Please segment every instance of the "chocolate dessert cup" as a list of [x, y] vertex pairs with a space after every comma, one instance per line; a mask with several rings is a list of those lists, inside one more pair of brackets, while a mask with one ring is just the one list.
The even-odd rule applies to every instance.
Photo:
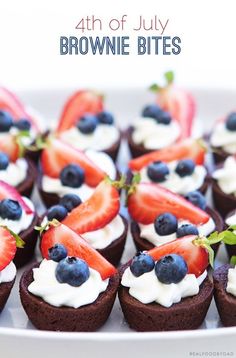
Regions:
[[47, 303], [39, 297], [32, 294], [28, 291], [28, 286], [33, 280], [33, 268], [38, 267], [39, 264], [35, 264], [22, 275], [20, 282], [20, 298], [25, 311], [33, 325], [37, 328], [43, 330], [77, 332], [90, 332], [95, 331], [103, 325], [107, 321], [113, 306], [119, 284], [119, 275], [117, 274], [111, 277], [107, 289], [99, 295], [95, 302], [81, 307], [77, 309], [63, 306], [61, 307], [56, 307]]
[[15, 280], [15, 279], [9, 282], [1, 283], [0, 286], [0, 314], [4, 308], [6, 303], [8, 299], [14, 284]]

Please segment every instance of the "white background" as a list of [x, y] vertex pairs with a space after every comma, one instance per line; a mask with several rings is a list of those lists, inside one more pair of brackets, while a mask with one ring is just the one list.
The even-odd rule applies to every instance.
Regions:
[[[159, 79], [162, 72], [167, 69], [174, 69], [177, 74], [178, 83], [190, 86], [196, 86], [229, 88], [236, 88], [236, 74], [235, 70], [236, 56], [235, 42], [236, 30], [236, 5], [234, 0], [216, 1], [196, 1], [182, 0], [142, 1], [126, 0], [114, 1], [104, 0], [82, 1], [66, 0], [60, 1], [40, 0], [0, 0], [0, 82], [14, 90], [29, 88], [91, 87], [99, 89], [105, 87], [145, 87]], [[136, 23], [139, 15], [147, 17], [155, 14], [162, 19], [169, 18], [168, 34], [181, 36], [182, 42], [182, 53], [177, 56], [91, 56], [59, 56], [59, 36], [64, 35], [81, 35], [74, 28], [81, 16], [92, 14], [107, 19], [113, 17], [119, 17], [123, 14], [128, 14], [129, 28]], [[121, 34], [132, 36], [132, 31], [129, 29]], [[144, 35], [157, 35], [154, 31]], [[112, 35], [107, 30], [103, 35]], [[89, 33], [85, 35], [98, 35]]]

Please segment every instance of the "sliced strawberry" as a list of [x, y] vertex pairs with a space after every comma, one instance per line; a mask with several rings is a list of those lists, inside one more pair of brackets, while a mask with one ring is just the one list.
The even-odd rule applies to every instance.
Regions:
[[23, 105], [20, 101], [16, 96], [16, 95], [11, 92], [7, 89], [3, 87], [0, 87], [0, 109], [9, 112], [15, 120], [26, 118], [31, 122], [35, 129], [39, 132], [39, 127], [36, 120], [26, 111]]
[[0, 200], [7, 199], [11, 199], [17, 201], [18, 201], [21, 206], [25, 211], [28, 214], [32, 214], [33, 212], [30, 207], [29, 207], [21, 196], [15, 188], [1, 180], [0, 181]]
[[5, 135], [1, 137], [0, 142], [0, 152], [3, 152], [8, 155], [9, 158], [11, 162], [15, 162], [19, 157], [20, 153], [20, 149], [15, 136], [11, 135], [10, 133], [6, 133]]
[[188, 267], [188, 273], [197, 275], [197, 277], [203, 273], [207, 268], [209, 264], [208, 253], [206, 249], [202, 247], [194, 245], [193, 241], [197, 236], [191, 235], [173, 241], [160, 246], [154, 248], [147, 252], [153, 257], [154, 260], [158, 260], [162, 257], [168, 254], [177, 254], [182, 256], [186, 262]]
[[16, 240], [5, 227], [0, 227], [0, 271], [2, 271], [13, 259], [15, 255], [16, 251]]
[[57, 132], [62, 132], [70, 128], [75, 125], [75, 124], [79, 119], [81, 117], [86, 113], [97, 114], [103, 110], [103, 100], [102, 96], [93, 91], [87, 90], [82, 90], [77, 92], [69, 98], [64, 107], [61, 115], [57, 129]]
[[85, 260], [89, 266], [99, 272], [103, 280], [107, 279], [116, 273], [115, 267], [107, 261], [104, 257], [100, 255], [98, 251], [94, 249], [79, 235], [73, 231], [68, 227], [62, 224], [55, 227], [52, 226], [43, 234], [40, 245], [41, 252], [43, 257], [48, 259], [48, 249], [52, 247], [57, 243], [63, 244], [67, 248], [69, 256], [73, 256], [81, 258]]
[[200, 165], [204, 163], [206, 150], [202, 144], [199, 140], [189, 138], [185, 140], [171, 146], [155, 151], [149, 153], [135, 159], [130, 160], [129, 165], [130, 169], [134, 171], [140, 171], [142, 168], [155, 161], [161, 161], [168, 162], [176, 160], [185, 159], [190, 159], [194, 160], [197, 165]]
[[85, 173], [85, 182], [90, 186], [94, 187], [98, 185], [104, 178], [107, 175], [81, 151], [72, 147], [66, 143], [58, 139], [52, 137], [47, 140], [48, 146], [43, 151], [41, 157], [41, 161], [42, 169], [44, 174], [54, 178], [58, 178], [62, 169], [67, 165], [72, 163], [80, 165], [84, 169]]
[[139, 223], [145, 224], [149, 224], [154, 222], [155, 218], [159, 215], [167, 212], [171, 213], [180, 219], [187, 220], [194, 224], [198, 225], [206, 223], [210, 218], [208, 214], [199, 208], [195, 206], [181, 196], [174, 193], [156, 184], [152, 183], [141, 183], [136, 186], [133, 193], [128, 196], [128, 209], [130, 214], [133, 219]]
[[118, 213], [120, 208], [120, 199], [118, 190], [111, 184], [106, 181], [102, 181], [96, 188], [92, 196], [86, 201], [71, 211], [68, 215], [62, 222], [65, 225], [69, 227], [73, 230], [79, 234], [92, 231], [97, 230], [103, 227], [109, 223]]
[[184, 90], [176, 87], [173, 83], [174, 75], [171, 71], [164, 74], [167, 84], [165, 87], [160, 87], [156, 85], [151, 86], [151, 89], [157, 93], [156, 101], [159, 106], [170, 113], [179, 123], [181, 128], [181, 135], [179, 139], [181, 140], [190, 136], [191, 136], [192, 132], [193, 123], [196, 110], [196, 105], [194, 99], [191, 94]]

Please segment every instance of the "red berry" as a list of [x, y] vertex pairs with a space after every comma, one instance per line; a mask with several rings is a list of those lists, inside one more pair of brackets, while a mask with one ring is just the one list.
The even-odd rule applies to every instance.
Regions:
[[206, 212], [195, 206], [191, 203], [182, 197], [156, 184], [152, 183], [139, 183], [134, 190], [134, 193], [130, 194], [128, 198], [128, 209], [131, 216], [134, 220], [140, 223], [144, 224], [148, 224], [153, 223], [157, 216], [167, 212], [172, 214], [176, 216], [177, 218], [190, 221], [193, 224], [199, 225], [205, 223], [209, 220], [209, 216]]
[[15, 255], [16, 251], [16, 240], [10, 233], [6, 228], [0, 227], [0, 271], [2, 271], [13, 259]]
[[62, 222], [65, 225], [69, 227], [73, 230], [79, 234], [96, 230], [102, 228], [106, 225], [119, 213], [120, 205], [120, 201], [119, 192], [113, 185], [106, 181], [102, 181], [96, 188], [92, 196], [86, 201], [71, 211], [68, 215]]
[[68, 227], [60, 223], [59, 225], [55, 227], [51, 226], [42, 236], [40, 247], [41, 251], [43, 257], [49, 259], [48, 250], [56, 244], [62, 244], [67, 250], [69, 256], [74, 256], [82, 259], [86, 261], [89, 266], [99, 272], [103, 280], [107, 279], [117, 272], [116, 271], [115, 267], [107, 261], [104, 257], [100, 255], [98, 251], [92, 248], [83, 238]]
[[8, 155], [9, 158], [11, 162], [15, 162], [19, 157], [19, 146], [17, 142], [16, 137], [10, 134], [11, 133], [7, 133], [1, 138], [0, 143], [0, 152], [3, 152]]
[[59, 122], [57, 129], [57, 132], [62, 132], [70, 128], [75, 125], [78, 120], [85, 114], [88, 113], [92, 114], [96, 114], [103, 111], [103, 100], [102, 96], [93, 91], [87, 90], [82, 90], [77, 92], [68, 99], [63, 109]]
[[71, 163], [79, 165], [85, 172], [85, 182], [90, 186], [94, 187], [98, 185], [104, 178], [107, 175], [81, 151], [72, 147], [66, 143], [61, 140], [52, 137], [47, 140], [48, 146], [42, 151], [41, 158], [41, 162], [43, 174], [54, 178], [58, 178], [63, 168]]

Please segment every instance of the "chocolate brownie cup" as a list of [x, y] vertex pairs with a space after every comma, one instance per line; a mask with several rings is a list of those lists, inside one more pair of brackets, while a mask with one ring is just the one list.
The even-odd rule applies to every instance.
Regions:
[[227, 217], [225, 216], [236, 207], [236, 197], [233, 195], [229, 194], [225, 194], [221, 189], [217, 183], [216, 180], [213, 179], [212, 184], [212, 194], [214, 206], [219, 212], [222, 216], [223, 218]]
[[[198, 294], [194, 296], [184, 298], [178, 303], [173, 304], [171, 307], [165, 307], [155, 302], [147, 304], [144, 304], [130, 295], [128, 287], [120, 286], [118, 293], [121, 306], [124, 316], [130, 327], [135, 330], [144, 332], [151, 331], [162, 331], [185, 330], [197, 329], [203, 322], [206, 315], [213, 296], [213, 284], [207, 276], [200, 286], [200, 289]], [[121, 274], [129, 265], [128, 263], [121, 268]]]
[[38, 267], [40, 264], [35, 264], [22, 275], [20, 282], [20, 295], [21, 301], [27, 315], [35, 327], [41, 330], [43, 330], [77, 332], [88, 332], [95, 331], [101, 327], [107, 320], [109, 316], [113, 306], [119, 284], [119, 275], [116, 274], [110, 278], [106, 291], [102, 292], [93, 303], [77, 308], [77, 309], [64, 306], [58, 308], [47, 303], [39, 297], [32, 294], [28, 291], [28, 286], [33, 282], [33, 273], [32, 269]]
[[1, 313], [10, 295], [12, 289], [14, 285], [15, 279], [9, 282], [1, 283], [0, 286], [0, 313]]
[[[131, 224], [131, 232], [134, 243], [137, 250], [138, 251], [143, 251], [152, 249], [154, 246], [153, 244], [144, 238], [140, 236], [140, 230], [139, 226], [137, 222], [132, 221]], [[224, 224], [222, 219], [218, 212], [208, 207], [207, 206], [206, 211], [208, 213], [215, 223], [215, 231], [221, 232], [223, 229]], [[220, 244], [218, 243], [213, 245], [212, 246], [212, 247], [216, 255]]]
[[23, 196], [30, 197], [32, 193], [34, 186], [35, 181], [36, 183], [37, 175], [37, 170], [35, 164], [29, 159], [25, 159], [27, 160], [27, 164], [28, 166], [26, 179], [16, 187], [17, 191]]
[[126, 137], [131, 155], [134, 158], [136, 158], [145, 154], [149, 153], [154, 150], [152, 149], [146, 149], [143, 144], [136, 144], [133, 140], [132, 135], [134, 131], [134, 127], [133, 126], [129, 126], [126, 133]]
[[24, 248], [17, 248], [16, 254], [14, 259], [13, 261], [15, 264], [17, 268], [19, 268], [25, 265], [33, 258], [37, 241], [38, 233], [34, 228], [38, 225], [39, 222], [37, 213], [35, 211], [35, 214], [31, 224], [27, 229], [19, 233], [19, 235], [24, 242], [25, 243]]
[[222, 322], [223, 326], [236, 326], [236, 297], [226, 291], [227, 284], [228, 280], [228, 272], [230, 268], [233, 268], [233, 266], [226, 264], [215, 270], [213, 274], [214, 290], [214, 296], [218, 312]]
[[[225, 228], [230, 227], [228, 226], [236, 225], [236, 209], [232, 210], [234, 211], [229, 212], [226, 216], [224, 224]], [[230, 260], [231, 257], [236, 255], [236, 245], [229, 245], [225, 244], [227, 253]]]

